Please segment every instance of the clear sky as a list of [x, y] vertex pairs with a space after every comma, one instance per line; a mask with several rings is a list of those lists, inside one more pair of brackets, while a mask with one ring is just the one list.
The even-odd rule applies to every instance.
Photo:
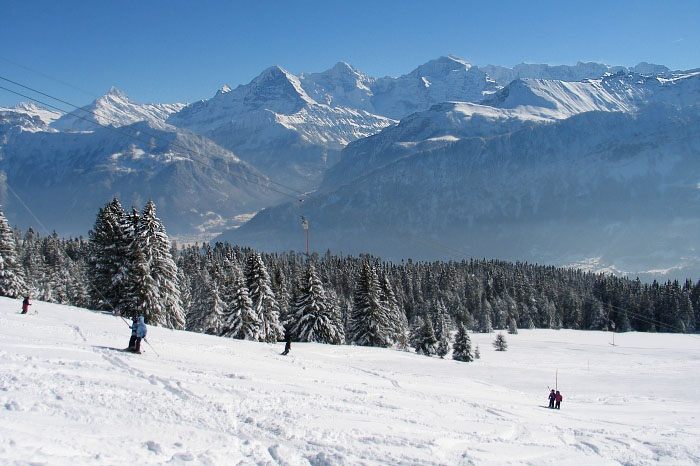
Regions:
[[[224, 1], [188, 0], [52, 1], [0, 0], [0, 75], [83, 106], [115, 85], [137, 102], [188, 102], [211, 97], [224, 83], [232, 87], [248, 82], [270, 65], [279, 65], [293, 73], [325, 71], [341, 60], [374, 77], [402, 75], [431, 59], [451, 54], [480, 66], [489, 64], [512, 66], [521, 62], [559, 64], [574, 64], [578, 61], [595, 61], [613, 65], [632, 66], [642, 61], [663, 64], [673, 69], [700, 68], [700, 0], [514, 1], [395, 1], [391, 0], [319, 1]], [[11, 106], [23, 99], [0, 89], [0, 106]], [[0, 86], [16, 88], [0, 80]]]

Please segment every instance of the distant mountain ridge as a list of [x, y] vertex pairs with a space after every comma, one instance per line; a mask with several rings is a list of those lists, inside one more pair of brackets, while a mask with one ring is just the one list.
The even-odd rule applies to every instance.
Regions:
[[[432, 60], [401, 76], [374, 78], [341, 61], [325, 72], [294, 75], [276, 65], [268, 68], [246, 85], [222, 86], [211, 98], [189, 104], [138, 104], [115, 88], [82, 109], [63, 116], [29, 105], [0, 110], [0, 198], [11, 221], [25, 228], [35, 222], [3, 185], [8, 183], [60, 233], [85, 235], [99, 207], [118, 194], [126, 206], [153, 198], [172, 236], [207, 239], [264, 209], [240, 229], [227, 231], [219, 238], [265, 249], [299, 249], [299, 199], [312, 192], [300, 211], [311, 223], [312, 248], [329, 248], [337, 252], [373, 252], [386, 258], [445, 258], [460, 251], [480, 257], [524, 259], [557, 264], [583, 263], [625, 271], [694, 267], [693, 216], [659, 204], [651, 193], [668, 203], [697, 195], [691, 180], [696, 175], [693, 155], [696, 145], [693, 108], [700, 103], [700, 71], [674, 72], [663, 66], [643, 63], [631, 68], [590, 63], [557, 66], [522, 64], [509, 68], [491, 66], [479, 67], [450, 55]], [[650, 242], [667, 248], [667, 256], [652, 255], [639, 241], [625, 246], [595, 232], [612, 231], [642, 232]], [[644, 184], [646, 191], [608, 175], [620, 154], [627, 165], [641, 172], [630, 178]], [[440, 253], [410, 246], [415, 236], [446, 244]], [[659, 232], [670, 224], [689, 249], [670, 244], [671, 234], [650, 235], [654, 224]], [[665, 213], [655, 219], [637, 208], [641, 198]], [[406, 236], [396, 236], [393, 228], [374, 228], [375, 222], [397, 224]], [[637, 212], [643, 224], [620, 220], [628, 212]], [[593, 247], [601, 241], [625, 251]], [[580, 229], [574, 211], [588, 218]], [[651, 260], [634, 262], [635, 250]], [[612, 199], [619, 206], [612, 210], [604, 206]], [[687, 167], [686, 173], [678, 169], [680, 159]], [[587, 175], [575, 178], [572, 169]], [[559, 232], [555, 241], [546, 232]], [[595, 217], [596, 208], [608, 213]]]

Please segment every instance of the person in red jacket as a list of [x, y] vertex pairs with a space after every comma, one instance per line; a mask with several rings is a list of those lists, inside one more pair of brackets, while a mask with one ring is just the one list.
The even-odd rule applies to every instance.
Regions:
[[555, 403], [555, 409], [560, 409], [560, 405], [563, 398], [559, 391], [557, 389], [555, 396], [556, 405]]
[[28, 309], [31, 304], [29, 301], [29, 296], [26, 296], [23, 301], [22, 306], [22, 310], [21, 314], [26, 314], [28, 311]]

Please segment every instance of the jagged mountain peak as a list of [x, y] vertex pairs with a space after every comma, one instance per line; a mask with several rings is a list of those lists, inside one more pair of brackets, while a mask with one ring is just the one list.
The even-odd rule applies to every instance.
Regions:
[[231, 92], [232, 89], [227, 85], [223, 85], [217, 92], [217, 95], [221, 94], [225, 94], [229, 92]]
[[358, 73], [358, 72], [353, 66], [348, 63], [343, 61], [339, 61], [328, 71], [333, 71], [339, 73]]
[[52, 123], [52, 127], [61, 131], [93, 131], [100, 126], [122, 126], [141, 121], [147, 121], [156, 125], [162, 125], [169, 115], [183, 108], [185, 104], [141, 104], [131, 101], [123, 91], [113, 86], [106, 94], [96, 99], [92, 103], [63, 116]]
[[277, 64], [262, 71], [257, 77], [252, 80], [250, 84], [257, 85], [269, 85], [272, 83], [282, 83], [287, 82], [292, 84], [299, 79]]
[[452, 55], [447, 56], [442, 56], [429, 61], [413, 70], [410, 75], [419, 77], [440, 76], [444, 76], [454, 71], [469, 71], [473, 66], [473, 65]]
[[105, 95], [104, 97], [116, 97], [122, 99], [129, 100], [127, 95], [121, 90], [114, 86], [111, 86], [109, 90]]

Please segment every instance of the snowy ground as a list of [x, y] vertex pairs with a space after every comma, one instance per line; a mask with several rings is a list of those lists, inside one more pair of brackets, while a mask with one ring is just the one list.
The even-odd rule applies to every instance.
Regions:
[[[535, 330], [507, 336], [509, 350], [501, 354], [489, 345], [494, 335], [471, 335], [481, 348], [482, 360], [469, 364], [384, 349], [294, 343], [289, 357], [279, 356], [283, 346], [253, 343], [150, 327], [145, 355], [134, 355], [109, 349], [126, 347], [130, 332], [122, 319], [80, 309], [37, 302], [30, 308], [34, 315], [19, 315], [20, 301], [0, 297], [0, 464], [109, 464], [193, 464], [216, 465], [255, 464], [311, 465], [397, 464], [414, 465], [446, 464], [627, 465], [660, 464], [700, 464], [700, 335], [618, 334], [612, 347], [611, 333]], [[554, 386], [556, 368], [564, 400], [561, 411], [546, 409], [548, 386]]]

